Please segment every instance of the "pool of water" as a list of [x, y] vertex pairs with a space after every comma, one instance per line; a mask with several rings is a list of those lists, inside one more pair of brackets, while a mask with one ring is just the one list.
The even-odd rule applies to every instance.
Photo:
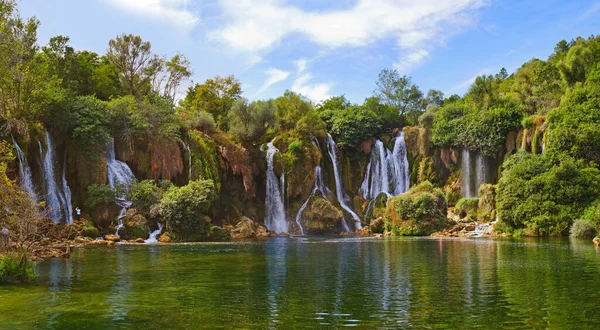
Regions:
[[0, 328], [98, 329], [117, 328], [157, 329], [178, 328], [234, 328], [238, 329], [355, 327], [362, 328], [402, 328], [406, 327], [453, 328], [596, 328], [600, 323], [600, 254], [590, 242], [565, 239], [542, 239], [520, 240], [406, 238], [380, 239], [356, 238], [282, 238], [260, 242], [159, 245], [150, 246], [128, 245], [75, 249], [70, 259], [52, 259], [36, 265], [38, 277], [34, 284], [0, 286]]

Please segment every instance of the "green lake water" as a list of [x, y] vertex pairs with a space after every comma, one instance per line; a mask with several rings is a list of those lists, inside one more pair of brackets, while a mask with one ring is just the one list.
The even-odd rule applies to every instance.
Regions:
[[542, 239], [520, 240], [407, 238], [373, 239], [344, 237], [338, 238], [288, 238], [280, 237], [261, 242], [222, 243], [140, 246], [128, 245], [74, 249], [71, 258], [44, 261], [36, 266], [37, 279], [33, 284], [0, 286], [0, 329], [107, 329], [116, 328], [155, 329], [188, 328], [283, 329], [348, 327], [369, 328], [528, 328], [598, 328], [600, 324], [600, 253], [590, 242], [565, 239]]

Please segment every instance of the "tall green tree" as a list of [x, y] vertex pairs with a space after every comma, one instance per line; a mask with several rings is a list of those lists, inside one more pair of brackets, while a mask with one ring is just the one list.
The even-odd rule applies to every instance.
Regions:
[[378, 76], [377, 87], [374, 93], [377, 96], [387, 105], [395, 107], [402, 114], [406, 114], [412, 111], [422, 111], [423, 109], [421, 103], [424, 94], [419, 90], [418, 86], [413, 83], [411, 78], [405, 75], [402, 77], [396, 69], [383, 69]]
[[137, 97], [141, 97], [147, 94], [151, 88], [151, 84], [155, 77], [162, 67], [163, 64], [161, 58], [151, 52], [151, 46], [150, 42], [145, 41], [139, 36], [123, 34], [109, 41], [109, 49], [106, 56], [111, 63], [117, 68], [121, 84], [124, 91]]
[[185, 110], [192, 113], [198, 111], [205, 111], [213, 115], [220, 129], [224, 130], [228, 130], [228, 113], [235, 101], [241, 98], [242, 91], [241, 84], [233, 75], [225, 77], [218, 76], [206, 80], [203, 84], [197, 84], [189, 88], [186, 97], [182, 100], [181, 105]]

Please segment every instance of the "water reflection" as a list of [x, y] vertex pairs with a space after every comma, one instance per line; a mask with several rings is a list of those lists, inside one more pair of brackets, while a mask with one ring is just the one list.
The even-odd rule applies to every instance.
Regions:
[[265, 258], [267, 263], [268, 281], [268, 291], [267, 298], [269, 305], [269, 328], [275, 328], [279, 322], [279, 303], [281, 292], [285, 285], [287, 268], [286, 270], [286, 257], [288, 253], [288, 244], [289, 238], [285, 237], [277, 237], [265, 243]]
[[365, 328], [443, 327], [448, 328], [591, 328], [600, 323], [600, 257], [591, 244], [580, 241], [539, 239], [535, 240], [373, 239], [341, 238], [291, 238], [280, 237], [261, 242], [186, 245], [124, 246], [108, 249], [75, 249], [70, 259], [53, 259], [38, 265], [39, 281], [36, 285], [0, 287], [0, 313], [3, 326], [10, 328], [80, 328], [84, 325], [93, 328], [311, 328], [354, 326]]

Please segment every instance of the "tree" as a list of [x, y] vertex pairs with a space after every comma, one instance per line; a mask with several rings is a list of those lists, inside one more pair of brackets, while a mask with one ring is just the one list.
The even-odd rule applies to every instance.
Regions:
[[160, 66], [159, 74], [156, 75], [153, 84], [153, 91], [157, 94], [162, 96], [171, 101], [174, 106], [175, 102], [176, 96], [180, 85], [192, 75], [191, 66], [190, 62], [182, 54], [177, 54], [170, 60]]
[[215, 78], [208, 79], [202, 84], [198, 84], [189, 88], [186, 97], [182, 100], [181, 105], [187, 112], [205, 111], [213, 115], [220, 129], [227, 130], [228, 126], [228, 113], [235, 101], [241, 98], [242, 91], [240, 82], [233, 75], [225, 77], [216, 76]]
[[286, 90], [283, 96], [278, 97], [274, 102], [277, 107], [277, 115], [281, 128], [286, 129], [290, 129], [294, 127], [301, 118], [313, 108], [312, 103], [308, 99], [301, 95], [288, 90]]
[[395, 107], [402, 114], [406, 114], [412, 111], [422, 111], [421, 100], [423, 98], [423, 94], [415, 84], [413, 84], [411, 78], [405, 75], [402, 77], [396, 69], [384, 69], [379, 74], [377, 84], [376, 82], [377, 88], [373, 93], [377, 96], [387, 105]]
[[128, 93], [137, 97], [141, 97], [148, 93], [151, 87], [150, 85], [159, 71], [162, 67], [162, 60], [156, 55], [152, 54], [150, 42], [143, 41], [140, 36], [128, 35], [123, 34], [109, 41], [109, 49], [106, 55], [108, 59], [117, 69], [119, 73], [119, 78], [123, 89]]
[[480, 109], [484, 109], [492, 105], [494, 101], [495, 97], [494, 92], [494, 78], [490, 75], [481, 75], [476, 78], [474, 82], [471, 86], [467, 94], [476, 104]]
[[250, 103], [245, 99], [240, 99], [235, 102], [228, 115], [229, 123], [229, 132], [244, 143], [251, 143], [260, 142], [269, 127], [273, 127], [276, 122], [276, 107], [273, 101], [257, 101]]
[[35, 91], [41, 87], [39, 76], [36, 75], [35, 56], [38, 50], [37, 41], [37, 29], [40, 22], [34, 18], [24, 19], [20, 17], [14, 0], [0, 1], [0, 115], [8, 120], [8, 129], [16, 125], [18, 130], [24, 130], [24, 124], [18, 122], [28, 116], [33, 115], [35, 102]]

